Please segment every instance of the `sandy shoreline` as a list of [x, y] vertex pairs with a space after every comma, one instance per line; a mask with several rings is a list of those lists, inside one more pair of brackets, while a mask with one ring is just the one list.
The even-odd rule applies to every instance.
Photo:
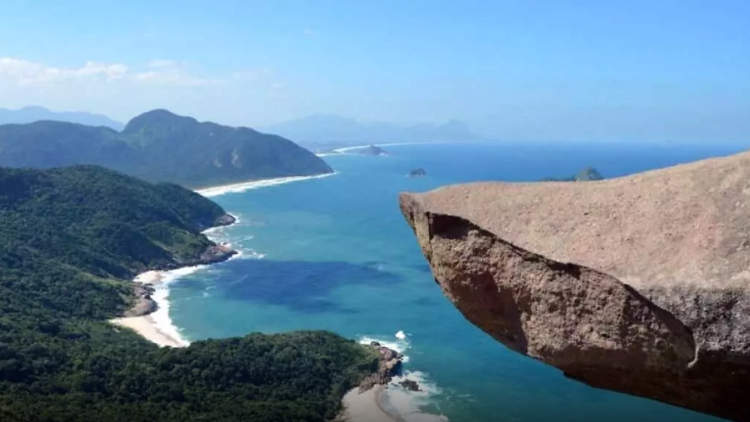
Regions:
[[[131, 317], [123, 317], [110, 320], [115, 325], [131, 329], [146, 339], [156, 344], [161, 347], [185, 347], [189, 345], [187, 341], [165, 332], [159, 328], [159, 325], [154, 318], [155, 312], [147, 315]], [[132, 283], [140, 283], [146, 285], [150, 285], [156, 288], [165, 281], [166, 271], [148, 271], [135, 277]], [[165, 305], [157, 302], [157, 306], [161, 307]]]
[[187, 347], [189, 344], [180, 339], [177, 339], [159, 330], [151, 315], [119, 318], [111, 320], [113, 324], [131, 329], [146, 339], [156, 344], [161, 347]]
[[386, 392], [384, 386], [378, 385], [367, 391], [360, 393], [358, 388], [353, 389], [346, 394], [343, 399], [344, 410], [338, 419], [347, 422], [404, 422], [403, 419], [394, 416], [389, 413], [383, 408], [382, 401]]

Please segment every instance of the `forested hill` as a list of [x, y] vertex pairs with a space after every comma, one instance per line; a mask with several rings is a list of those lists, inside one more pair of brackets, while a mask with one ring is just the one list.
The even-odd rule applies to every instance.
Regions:
[[377, 358], [371, 351], [331, 333], [313, 332], [270, 336], [252, 335], [242, 338], [196, 342], [186, 349], [160, 349], [126, 329], [111, 326], [106, 320], [122, 314], [133, 302], [132, 275], [145, 269], [172, 265], [199, 257], [212, 244], [200, 231], [212, 225], [230, 221], [220, 206], [184, 188], [168, 184], [151, 184], [96, 166], [79, 166], [46, 170], [0, 168], [0, 421], [71, 421], [82, 422], [117, 421], [328, 421], [339, 411], [341, 395], [377, 366]]
[[154, 110], [136, 117], [120, 132], [104, 127], [96, 127], [57, 121], [39, 121], [27, 124], [10, 124], [0, 126], [0, 166], [44, 168], [82, 164], [100, 165], [151, 181], [167, 181], [190, 187], [199, 187], [265, 178], [324, 174], [333, 171], [324, 161], [309, 151], [282, 137], [261, 133], [248, 128], [224, 126], [209, 122], [201, 122], [189, 117], [179, 116], [165, 110]]

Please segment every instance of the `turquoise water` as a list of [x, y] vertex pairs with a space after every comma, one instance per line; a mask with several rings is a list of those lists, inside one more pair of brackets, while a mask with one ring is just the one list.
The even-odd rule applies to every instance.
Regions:
[[[595, 147], [584, 145], [440, 145], [390, 146], [391, 157], [333, 156], [325, 158], [339, 173], [333, 176], [222, 195], [212, 198], [241, 219], [237, 225], [212, 233], [218, 240], [227, 241], [244, 253], [241, 258], [194, 272], [171, 285], [171, 319], [189, 340], [243, 335], [253, 331], [269, 333], [302, 329], [327, 329], [354, 339], [372, 338], [395, 343], [409, 358], [405, 368], [425, 386], [430, 395], [408, 396], [393, 390], [393, 404], [410, 420], [437, 420], [425, 415], [409, 414], [420, 407], [422, 413], [441, 415], [455, 422], [496, 421], [676, 421], [707, 422], [715, 419], [646, 400], [594, 389], [564, 378], [560, 372], [511, 352], [469, 323], [441, 294], [410, 230], [398, 210], [399, 191], [424, 191], [450, 183], [484, 180], [527, 181], [570, 175], [591, 164], [607, 178], [741, 150], [739, 146], [638, 146], [612, 145]], [[415, 167], [425, 167], [428, 177], [413, 179], [404, 175]], [[403, 341], [394, 336], [401, 330], [407, 335]]]

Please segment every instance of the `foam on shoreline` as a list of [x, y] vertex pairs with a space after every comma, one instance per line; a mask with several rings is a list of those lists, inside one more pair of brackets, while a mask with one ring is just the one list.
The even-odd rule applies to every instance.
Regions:
[[[191, 344], [181, 333], [180, 329], [174, 324], [170, 316], [169, 285], [188, 275], [211, 266], [209, 265], [196, 265], [198, 266], [185, 267], [167, 271], [150, 270], [135, 276], [133, 282], [152, 285], [154, 289], [151, 299], [156, 303], [157, 309], [150, 314], [136, 317], [126, 317], [114, 319], [110, 321], [117, 325], [126, 327], [131, 329], [146, 339], [162, 347], [186, 347]], [[233, 224], [226, 226], [215, 226], [202, 232], [213, 241], [219, 243], [216, 235], [221, 234], [223, 230], [236, 224], [241, 220], [234, 214], [235, 220]], [[235, 255], [228, 259], [232, 260], [243, 256], [242, 251], [237, 250]]]
[[229, 193], [239, 193], [254, 189], [267, 187], [294, 182], [324, 178], [338, 174], [338, 172], [332, 172], [332, 173], [310, 176], [298, 176], [258, 180], [205, 188], [194, 191], [205, 197], [213, 197], [223, 195]]
[[[390, 419], [394, 421], [417, 422], [445, 422], [449, 419], [441, 414], [425, 413], [421, 409], [426, 406], [432, 404], [431, 397], [442, 392], [439, 387], [430, 381], [428, 375], [419, 371], [404, 370], [402, 375], [394, 377], [390, 383], [376, 397], [379, 408], [389, 415]], [[403, 355], [402, 361], [405, 366], [410, 360], [406, 353], [412, 345], [408, 338], [409, 334], [401, 330], [394, 334], [395, 339], [387, 339], [376, 336], [364, 336], [359, 339], [359, 344], [369, 344], [374, 341], [379, 343], [383, 346], [396, 351]], [[406, 380], [410, 380], [418, 383], [420, 391], [409, 391], [399, 384]]]

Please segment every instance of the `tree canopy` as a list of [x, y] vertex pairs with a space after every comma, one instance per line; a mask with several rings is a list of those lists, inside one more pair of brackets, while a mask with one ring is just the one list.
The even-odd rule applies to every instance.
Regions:
[[180, 186], [148, 183], [100, 167], [80, 166], [50, 170], [0, 169], [0, 421], [87, 422], [114, 421], [329, 421], [339, 412], [341, 396], [377, 367], [377, 357], [371, 350], [328, 332], [301, 332], [273, 335], [251, 334], [242, 338], [199, 341], [186, 348], [159, 348], [129, 330], [113, 326], [106, 321], [123, 313], [134, 299], [130, 278], [139, 271], [200, 254], [211, 242], [200, 232], [226, 213], [218, 205]]

